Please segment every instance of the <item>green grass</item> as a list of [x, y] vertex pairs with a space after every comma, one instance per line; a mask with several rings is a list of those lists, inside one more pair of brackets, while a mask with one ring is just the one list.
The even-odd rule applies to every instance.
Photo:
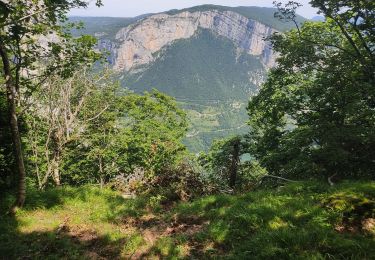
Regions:
[[[268, 259], [375, 259], [375, 233], [374, 224], [362, 228], [364, 221], [375, 220], [375, 182], [347, 182], [331, 187], [323, 183], [302, 182], [273, 189], [261, 189], [241, 195], [224, 195], [208, 196], [189, 203], [181, 203], [160, 207], [145, 197], [129, 200], [122, 199], [117, 192], [89, 186], [55, 189], [44, 192], [29, 191], [27, 206], [13, 217], [2, 215], [0, 221], [0, 258], [89, 259], [97, 257], [111, 258], [152, 258], [175, 259], [187, 258]], [[12, 198], [8, 196], [1, 203], [2, 211], [8, 207]]]
[[[194, 215], [204, 219], [208, 219], [210, 223], [202, 234], [201, 243], [215, 243], [216, 249], [209, 252], [214, 256], [224, 256], [231, 259], [246, 259], [250, 258], [271, 259], [295, 259], [345, 258], [368, 259], [375, 256], [375, 244], [374, 237], [370, 235], [366, 236], [358, 233], [340, 233], [334, 230], [336, 225], [342, 225], [343, 215], [356, 205], [347, 200], [347, 195], [351, 194], [357, 198], [356, 202], [370, 200], [374, 201], [375, 195], [375, 184], [355, 184], [349, 183], [333, 188], [329, 188], [321, 184], [310, 184], [302, 183], [281, 188], [277, 191], [261, 191], [239, 196], [215, 196], [204, 198], [191, 204], [179, 205], [178, 213], [185, 216]], [[346, 201], [348, 207], [334, 208], [325, 206], [325, 201], [337, 196], [340, 201]], [[372, 217], [374, 217], [374, 206], [371, 210]]]

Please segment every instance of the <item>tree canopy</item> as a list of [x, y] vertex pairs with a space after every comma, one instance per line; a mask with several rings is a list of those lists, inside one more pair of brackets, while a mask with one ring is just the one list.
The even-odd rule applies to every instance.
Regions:
[[[270, 172], [282, 175], [296, 175], [303, 174], [309, 176], [316, 174], [327, 176], [337, 175], [346, 176], [364, 176], [373, 174], [375, 154], [373, 148], [375, 144], [375, 109], [374, 66], [375, 62], [374, 13], [374, 4], [370, 1], [325, 1], [312, 1], [313, 6], [319, 8], [326, 18], [325, 22], [306, 22], [302, 26], [283, 34], [277, 34], [271, 37], [274, 48], [279, 54], [277, 66], [269, 73], [267, 81], [262, 87], [259, 94], [251, 99], [248, 108], [252, 139], [252, 152]], [[288, 15], [287, 9], [281, 9], [281, 15]]]
[[[79, 38], [72, 38], [69, 32], [63, 24], [66, 20], [67, 11], [75, 7], [86, 7], [89, 2], [78, 0], [21, 0], [14, 1], [0, 1], [0, 42], [1, 74], [4, 80], [4, 87], [1, 91], [6, 98], [12, 144], [14, 152], [14, 163], [16, 167], [12, 170], [18, 172], [18, 196], [12, 211], [22, 206], [25, 200], [25, 179], [26, 173], [23, 148], [19, 125], [20, 114], [27, 109], [27, 103], [29, 96], [55, 72], [65, 77], [71, 76], [76, 67], [80, 64], [87, 64], [96, 60], [101, 56], [92, 49], [95, 42], [93, 37], [84, 36]], [[97, 5], [101, 5], [101, 1], [97, 0]]]

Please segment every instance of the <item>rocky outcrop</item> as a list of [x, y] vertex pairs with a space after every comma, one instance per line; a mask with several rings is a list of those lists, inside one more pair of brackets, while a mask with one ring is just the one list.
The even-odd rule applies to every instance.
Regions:
[[212, 11], [192, 12], [187, 11], [172, 15], [166, 14], [157, 14], [146, 18], [136, 23], [122, 29], [116, 34], [117, 47], [115, 52], [114, 67], [117, 70], [123, 70], [128, 71], [138, 66], [147, 64], [151, 62], [155, 59], [155, 54], [160, 51], [163, 47], [168, 45], [179, 39], [186, 39], [194, 36], [200, 28], [207, 29], [219, 35], [231, 40], [239, 50], [261, 57], [261, 60], [266, 68], [273, 66], [275, 62], [275, 56], [272, 52], [271, 46], [264, 38], [272, 34], [275, 30], [257, 21], [249, 19], [235, 12], [230, 11], [226, 11], [210, 10]]
[[116, 43], [108, 39], [102, 38], [98, 38], [97, 45], [97, 49], [102, 52], [104, 52], [108, 54], [107, 57], [108, 62], [112, 65], [116, 64], [117, 51], [117, 47]]

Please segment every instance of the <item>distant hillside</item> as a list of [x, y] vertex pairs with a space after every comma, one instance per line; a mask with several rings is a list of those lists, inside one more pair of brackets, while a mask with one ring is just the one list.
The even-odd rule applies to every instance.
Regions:
[[213, 140], [230, 135], [246, 133], [247, 128], [244, 124], [247, 119], [245, 108], [248, 98], [257, 91], [259, 82], [265, 77], [263, 66], [258, 58], [244, 54], [237, 56], [236, 49], [232, 42], [222, 37], [216, 35], [207, 30], [202, 30], [195, 36], [191, 38], [177, 41], [163, 50], [164, 54], [143, 71], [125, 74], [122, 79], [122, 85], [140, 92], [154, 88], [158, 89], [175, 97], [182, 107], [188, 111], [191, 127], [186, 143], [192, 151], [197, 151], [207, 149]]
[[323, 16], [315, 16], [310, 20], [315, 21], [325, 21], [325, 17]]
[[[228, 7], [212, 5], [203, 5], [180, 10], [171, 10], [164, 13], [150, 14], [132, 18], [84, 17], [72, 17], [71, 21], [83, 21], [87, 27], [83, 30], [74, 32], [94, 35], [99, 39], [98, 48], [110, 53], [108, 60], [117, 72], [122, 85], [136, 92], [142, 92], [156, 88], [176, 98], [188, 113], [191, 125], [186, 142], [190, 150], [195, 152], [208, 149], [213, 139], [241, 133], [248, 131], [246, 124], [247, 117], [245, 107], [250, 96], [257, 92], [266, 75], [266, 71], [275, 64], [275, 55], [266, 38], [276, 31], [283, 31], [293, 28], [293, 24], [281, 22], [274, 17], [275, 9], [255, 7]], [[306, 19], [298, 17], [301, 22]]]
[[143, 15], [131, 18], [123, 17], [83, 17], [75, 16], [69, 17], [69, 21], [77, 23], [77, 22], [81, 22], [85, 25], [83, 30], [75, 30], [72, 32], [76, 35], [84, 33], [86, 34], [93, 35], [99, 38], [104, 38], [114, 40], [116, 34], [120, 29], [125, 27], [147, 16], [147, 15]]
[[195, 100], [199, 101], [212, 100], [226, 101], [233, 99], [244, 99], [256, 91], [258, 87], [257, 82], [261, 81], [264, 77], [264, 69], [259, 58], [242, 53], [236, 53], [236, 49], [233, 43], [229, 40], [223, 37], [218, 36], [207, 30], [200, 30], [195, 36], [188, 39], [178, 40], [161, 51], [161, 54], [155, 54], [160, 57], [150, 64], [143, 67], [138, 68], [139, 72], [135, 72], [127, 73], [122, 79], [122, 84], [127, 87], [139, 91], [150, 90], [150, 88], [156, 88], [177, 98]]
[[[241, 14], [247, 18], [255, 20], [260, 22], [277, 30], [282, 31], [290, 30], [295, 26], [293, 22], [282, 22], [273, 16], [278, 9], [272, 8], [261, 7], [251, 6], [247, 6], [231, 7], [216, 5], [201, 5], [199, 6], [177, 10], [178, 9], [171, 10], [165, 13], [170, 14], [174, 14], [179, 13], [185, 11], [193, 12], [202, 11], [216, 10], [223, 11], [232, 11]], [[307, 20], [307, 19], [303, 17], [298, 15], [296, 20], [301, 23]]]

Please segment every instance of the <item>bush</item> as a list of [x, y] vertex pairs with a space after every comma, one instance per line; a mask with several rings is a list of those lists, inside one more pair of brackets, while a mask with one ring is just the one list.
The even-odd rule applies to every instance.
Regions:
[[202, 195], [205, 193], [205, 188], [204, 182], [199, 171], [194, 167], [193, 163], [187, 161], [183, 161], [174, 167], [170, 167], [166, 168], [158, 175], [154, 178], [148, 186], [151, 193], [162, 194], [167, 200], [178, 200], [187, 201]]

